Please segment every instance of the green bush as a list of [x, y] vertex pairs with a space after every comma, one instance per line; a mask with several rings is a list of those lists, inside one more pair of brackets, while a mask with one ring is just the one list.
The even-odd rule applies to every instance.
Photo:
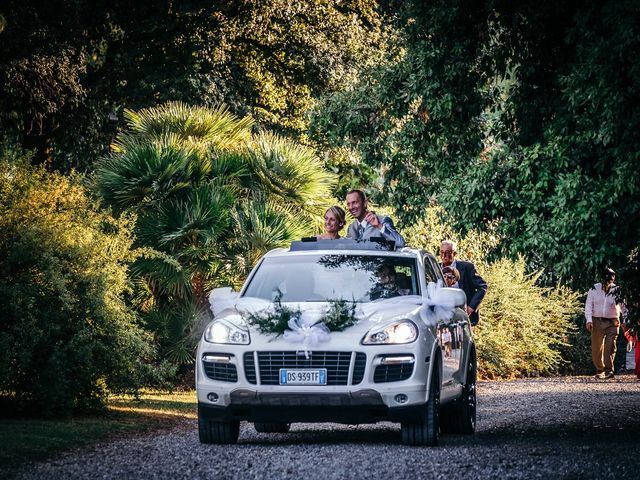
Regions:
[[122, 300], [127, 288], [127, 266], [131, 256], [131, 220], [126, 218], [117, 221], [100, 211], [88, 197], [77, 176], [65, 177], [29, 167], [27, 161], [10, 162], [6, 153], [0, 163], [0, 395], [11, 398], [22, 410], [48, 415], [68, 414], [73, 411], [102, 406], [107, 392], [134, 392], [147, 381], [160, 378], [159, 370], [149, 368], [155, 353], [149, 338], [136, 324], [136, 318]]
[[569, 336], [575, 332], [576, 327], [573, 320], [580, 308], [578, 294], [565, 287], [545, 288], [536, 285], [537, 275], [526, 274], [524, 259], [515, 260], [501, 259], [484, 269], [483, 274], [490, 287], [481, 307], [481, 321], [474, 330], [478, 353], [480, 375], [485, 378], [510, 378], [557, 373], [564, 362], [560, 349], [568, 347]]
[[[563, 362], [559, 367], [558, 373], [562, 375], [583, 375], [592, 374], [595, 370], [591, 357], [591, 345], [590, 334], [585, 328], [585, 319], [583, 313], [583, 309], [581, 306], [580, 313], [571, 322], [575, 327], [568, 333], [568, 345], [562, 346], [559, 349]], [[626, 351], [621, 352], [619, 348], [617, 355], [617, 359], [621, 355], [626, 355]]]
[[470, 231], [464, 238], [451, 226], [443, 208], [436, 206], [425, 209], [420, 221], [402, 232], [410, 245], [423, 248], [437, 254], [442, 240], [448, 238], [458, 241], [458, 255], [460, 259], [473, 261], [490, 287], [480, 309], [480, 323], [474, 329], [474, 337], [477, 344], [479, 375], [484, 378], [511, 378], [562, 373], [583, 373], [590, 364], [590, 354], [585, 347], [585, 334], [578, 329], [578, 314], [581, 309], [578, 294], [565, 287], [544, 288], [537, 285], [538, 274], [529, 274], [524, 259], [493, 258], [501, 240], [489, 225], [485, 232]]

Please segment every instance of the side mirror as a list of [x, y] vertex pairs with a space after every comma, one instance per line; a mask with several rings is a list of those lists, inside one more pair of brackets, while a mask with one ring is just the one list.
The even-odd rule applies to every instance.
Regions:
[[219, 313], [228, 308], [233, 307], [239, 295], [239, 292], [234, 292], [232, 287], [220, 287], [212, 290], [209, 296], [210, 307], [215, 318]]
[[466, 295], [463, 290], [457, 288], [444, 287], [437, 289], [434, 295], [435, 296], [434, 301], [446, 305], [450, 305], [463, 308], [466, 304]]

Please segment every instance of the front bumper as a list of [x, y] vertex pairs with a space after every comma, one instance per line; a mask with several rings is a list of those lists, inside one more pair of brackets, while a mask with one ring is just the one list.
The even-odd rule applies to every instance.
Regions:
[[304, 422], [330, 422], [350, 424], [373, 423], [380, 421], [407, 422], [423, 422], [426, 409], [422, 403], [399, 407], [388, 407], [379, 393], [373, 390], [359, 390], [348, 393], [322, 394], [314, 393], [263, 393], [241, 389], [231, 393], [231, 403], [226, 406], [216, 406], [209, 402], [198, 402], [199, 417], [217, 421], [228, 421], [232, 420], [258, 422], [279, 422], [283, 423]]
[[[374, 347], [366, 350], [366, 355], [358, 351], [348, 352], [314, 352], [315, 359], [319, 356], [327, 361], [329, 384], [321, 386], [290, 386], [277, 384], [277, 368], [273, 366], [274, 358], [288, 362], [292, 352], [270, 352], [267, 359], [258, 351], [217, 349], [198, 352], [199, 363], [196, 369], [196, 383], [200, 416], [214, 420], [240, 420], [258, 422], [304, 422], [371, 423], [379, 421], [414, 422], [422, 420], [426, 400], [429, 370], [429, 357], [414, 345]], [[395, 359], [400, 357], [413, 359], [411, 365], [384, 365], [385, 360], [391, 357]], [[205, 363], [204, 358], [212, 361], [222, 358], [228, 363], [212, 367], [212, 363]], [[329, 364], [337, 362], [344, 366], [333, 370]], [[308, 365], [315, 369], [319, 365]], [[364, 356], [366, 360], [358, 362]], [[222, 378], [228, 381], [217, 381]]]

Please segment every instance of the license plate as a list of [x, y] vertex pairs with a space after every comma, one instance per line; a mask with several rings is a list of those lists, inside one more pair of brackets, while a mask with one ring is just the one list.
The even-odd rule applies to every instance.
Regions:
[[327, 385], [327, 369], [321, 368], [323, 369], [280, 369], [280, 385]]

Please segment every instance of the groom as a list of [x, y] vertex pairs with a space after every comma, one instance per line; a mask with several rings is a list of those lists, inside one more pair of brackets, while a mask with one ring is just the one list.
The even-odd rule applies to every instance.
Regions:
[[352, 239], [357, 240], [363, 240], [375, 237], [380, 237], [390, 241], [394, 241], [397, 249], [405, 246], [404, 238], [395, 230], [392, 220], [389, 217], [377, 215], [373, 212], [368, 210], [368, 205], [366, 197], [363, 191], [359, 190], [352, 190], [347, 193], [346, 198], [347, 209], [356, 220], [348, 226], [347, 236]]

